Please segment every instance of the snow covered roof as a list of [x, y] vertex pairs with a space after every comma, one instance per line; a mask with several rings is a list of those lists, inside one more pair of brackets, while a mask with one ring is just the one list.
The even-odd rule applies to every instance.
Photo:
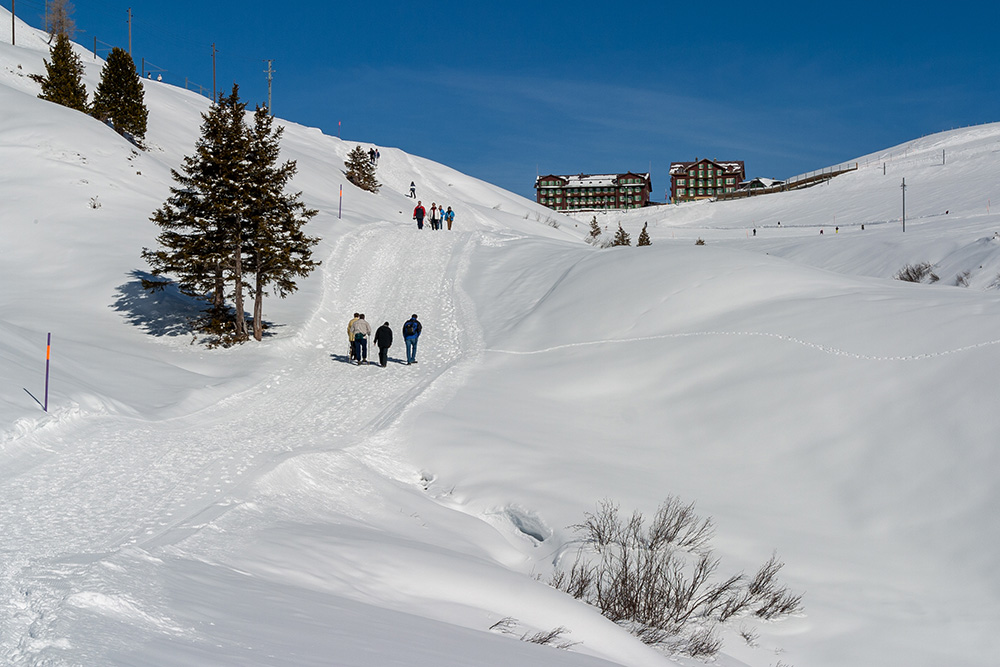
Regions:
[[620, 178], [631, 176], [641, 178], [649, 184], [650, 178], [650, 173], [639, 173], [629, 172], [621, 174], [587, 174], [565, 175], [551, 175], [538, 177], [536, 180], [536, 187], [539, 187], [540, 181], [555, 178], [562, 179], [566, 184], [562, 187], [581, 188], [612, 187], [617, 185]]
[[670, 175], [682, 175], [690, 168], [695, 165], [703, 163], [710, 163], [722, 169], [727, 173], [742, 173], [744, 170], [744, 161], [719, 161], [706, 159], [694, 160], [696, 161], [684, 162], [671, 162]]

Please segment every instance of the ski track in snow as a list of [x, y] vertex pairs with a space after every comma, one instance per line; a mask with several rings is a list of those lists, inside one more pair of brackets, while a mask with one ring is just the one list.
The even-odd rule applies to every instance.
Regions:
[[[193, 415], [153, 422], [112, 415], [98, 415], [23, 434], [16, 455], [0, 478], [5, 503], [0, 504], [0, 585], [5, 603], [0, 610], [0, 663], [16, 665], [59, 664], [68, 641], [59, 635], [58, 620], [67, 608], [86, 609], [138, 625], [154, 624], [168, 634], [185, 631], [112, 591], [116, 556], [126, 554], [133, 565], [152, 560], [145, 549], [178, 543], [237, 505], [252, 482], [293, 455], [353, 449], [393, 425], [404, 412], [424, 403], [422, 393], [447, 391], [462, 378], [452, 371], [460, 360], [484, 348], [472, 305], [457, 286], [476, 244], [486, 240], [481, 233], [435, 233], [384, 223], [341, 237], [323, 265], [324, 296], [318, 310], [296, 336], [279, 342], [287, 358], [270, 378]], [[374, 330], [388, 319], [395, 335], [387, 369], [377, 366], [377, 350], [369, 349], [369, 366], [346, 363], [346, 324], [354, 311], [364, 312]], [[415, 366], [406, 366], [401, 324], [416, 312], [424, 325]]]
[[624, 344], [648, 341], [697, 337], [725, 336], [770, 338], [798, 345], [819, 351], [829, 355], [846, 357], [866, 361], [876, 361], [880, 362], [917, 361], [947, 356], [1000, 344], [1000, 339], [991, 340], [942, 351], [910, 355], [886, 356], [862, 354], [807, 341], [787, 335], [765, 332], [713, 331], [653, 335], [651, 336], [587, 341], [556, 346], [537, 350], [522, 351], [486, 348], [485, 352], [513, 355], [538, 355], [573, 348], [603, 345]]

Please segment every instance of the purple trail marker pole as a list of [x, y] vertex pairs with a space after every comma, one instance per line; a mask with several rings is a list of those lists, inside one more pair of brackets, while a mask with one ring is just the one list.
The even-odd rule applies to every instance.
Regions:
[[46, 358], [45, 384], [44, 401], [43, 410], [47, 412], [48, 397], [49, 389], [49, 378], [51, 343], [51, 333], [48, 333], [47, 341]]

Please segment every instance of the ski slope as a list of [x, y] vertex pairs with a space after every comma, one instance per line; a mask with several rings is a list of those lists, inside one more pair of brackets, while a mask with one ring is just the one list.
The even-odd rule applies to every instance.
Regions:
[[[343, 158], [356, 145], [286, 121], [282, 151], [300, 167], [292, 185], [319, 214], [309, 224], [322, 265], [288, 298], [264, 303], [271, 334], [263, 342], [212, 351], [193, 343], [183, 324], [198, 306], [177, 293], [144, 294], [140, 251], [156, 238], [149, 216], [170, 192], [170, 171], [193, 148], [206, 99], [146, 80], [150, 150], [140, 153], [95, 120], [39, 100], [26, 73], [41, 71], [48, 47], [25, 26], [15, 48], [0, 39], [0, 181], [4, 203], [0, 272], [0, 536], [0, 663], [14, 665], [654, 665], [699, 663], [652, 650], [590, 608], [544, 585], [554, 570], [572, 561], [572, 529], [603, 498], [649, 514], [670, 494], [714, 518], [722, 571], [753, 570], [775, 551], [786, 564], [781, 580], [804, 595], [804, 614], [757, 628], [753, 646], [738, 635], [746, 620], [725, 631], [721, 667], [868, 664], [929, 667], [993, 665], [1000, 619], [997, 417], [993, 386], [1000, 370], [1000, 220], [995, 212], [1000, 124], [952, 131], [859, 158], [859, 170], [808, 190], [731, 202], [689, 204], [598, 216], [612, 233], [619, 222], [634, 235], [648, 221], [653, 246], [598, 250], [582, 242], [591, 214], [568, 218], [444, 166], [380, 145], [379, 194], [362, 193], [343, 178]], [[374, 327], [388, 320], [397, 336], [387, 369], [346, 363], [346, 322], [360, 310]], [[411, 219], [410, 181], [423, 204], [443, 203], [458, 212], [454, 232], [417, 231]], [[424, 324], [416, 365], [404, 366], [400, 326], [414, 312]], [[931, 286], [892, 280], [903, 264], [930, 261], [941, 279]], [[573, 646], [564, 650], [518, 640], [556, 627]], [[53, 334], [49, 412], [42, 411], [45, 340]], [[901, 178], [908, 184], [906, 233], [899, 218]], [[88, 59], [86, 83], [92, 92], [102, 64]], [[513, 618], [514, 635], [494, 629]]]

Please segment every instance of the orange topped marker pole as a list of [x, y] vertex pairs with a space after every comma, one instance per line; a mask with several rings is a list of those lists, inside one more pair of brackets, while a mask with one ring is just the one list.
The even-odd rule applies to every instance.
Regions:
[[47, 412], [47, 408], [49, 387], [50, 351], [51, 351], [51, 333], [48, 333], [46, 355], [45, 389], [43, 410]]

